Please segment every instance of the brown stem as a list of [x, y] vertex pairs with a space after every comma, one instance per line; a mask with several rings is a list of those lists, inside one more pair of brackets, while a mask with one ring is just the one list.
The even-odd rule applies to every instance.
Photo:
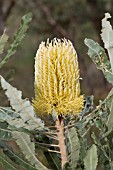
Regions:
[[62, 170], [64, 166], [67, 161], [66, 148], [65, 141], [64, 132], [64, 128], [63, 117], [61, 116], [59, 117], [58, 118], [56, 121], [57, 134], [59, 143], [59, 146], [61, 154], [61, 158]]

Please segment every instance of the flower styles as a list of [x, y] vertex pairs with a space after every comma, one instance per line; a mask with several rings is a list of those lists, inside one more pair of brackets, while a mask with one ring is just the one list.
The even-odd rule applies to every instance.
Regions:
[[83, 95], [80, 95], [79, 71], [78, 64], [77, 54], [72, 44], [69, 40], [63, 39], [58, 39], [54, 38], [50, 43], [48, 39], [47, 42], [43, 42], [41, 43], [37, 52], [35, 60], [35, 98], [33, 101], [33, 105], [37, 114], [45, 113], [52, 114], [53, 110], [55, 110], [57, 114], [57, 115], [61, 115], [78, 114], [80, 113], [83, 107], [84, 99]]

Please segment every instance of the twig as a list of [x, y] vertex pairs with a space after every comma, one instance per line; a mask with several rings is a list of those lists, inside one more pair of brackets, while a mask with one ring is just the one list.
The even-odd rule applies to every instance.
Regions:
[[75, 124], [71, 124], [73, 125], [68, 125], [63, 128], [65, 129], [69, 129], [75, 126]]
[[57, 135], [57, 133], [49, 132], [44, 132], [44, 134], [53, 135]]
[[9, 17], [12, 10], [16, 3], [16, 1], [15, 0], [11, 0], [6, 12], [4, 15], [4, 18], [3, 16], [4, 21], [6, 21], [8, 17]]
[[51, 25], [52, 28], [53, 26], [55, 30], [60, 33], [63, 37], [67, 37], [67, 35], [66, 31], [62, 26], [57, 23], [57, 22], [53, 17], [50, 11], [50, 10], [47, 5], [46, 5], [40, 1], [37, 1], [38, 6], [39, 6], [46, 18], [49, 25]]
[[56, 130], [56, 127], [54, 126], [50, 126], [47, 128]]
[[59, 145], [49, 144], [42, 143], [38, 142], [34, 142], [37, 144], [49, 147], [59, 147]]
[[58, 138], [54, 136], [49, 135], [45, 135], [50, 138], [58, 141]]
[[56, 153], [60, 154], [60, 152], [59, 151], [51, 150], [48, 149], [47, 151]]
[[85, 136], [90, 129], [92, 127], [89, 127], [82, 136], [82, 138]]

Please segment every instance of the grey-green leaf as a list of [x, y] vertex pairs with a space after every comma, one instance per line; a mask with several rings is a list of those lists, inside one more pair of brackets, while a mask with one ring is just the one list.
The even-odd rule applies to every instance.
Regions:
[[84, 163], [85, 167], [86, 170], [96, 170], [96, 169], [98, 162], [97, 148], [95, 144], [93, 144], [89, 150], [88, 150], [84, 159]]
[[97, 67], [98, 68], [102, 70], [102, 72], [104, 68], [105, 69], [110, 70], [111, 66], [106, 54], [104, 49], [96, 42], [90, 39], [88, 39], [86, 38], [84, 42], [86, 42], [84, 43], [88, 46], [89, 50], [88, 48], [88, 54], [96, 65]]
[[2, 122], [6, 121], [7, 122], [11, 120], [15, 120], [14, 119], [19, 117], [19, 114], [18, 113], [13, 111], [10, 107], [0, 107], [0, 122]]
[[88, 54], [96, 65], [98, 69], [102, 70], [103, 74], [104, 74], [106, 79], [107, 79], [107, 81], [113, 85], [113, 75], [111, 69], [111, 65], [104, 50], [98, 43], [93, 41], [94, 40], [89, 39], [85, 39], [85, 41], [84, 41], [86, 45], [87, 45], [89, 49], [88, 50]]
[[14, 40], [9, 49], [7, 52], [7, 54], [0, 64], [0, 68], [2, 68], [4, 64], [8, 62], [9, 58], [13, 55], [14, 55], [20, 42], [21, 42], [24, 37], [29, 26], [30, 21], [31, 23], [32, 17], [32, 13], [27, 13], [29, 14], [24, 15], [21, 20], [21, 24], [20, 27], [16, 33], [14, 37]]
[[11, 140], [12, 139], [12, 135], [11, 131], [5, 129], [0, 127], [0, 140]]
[[108, 130], [105, 135], [106, 136], [107, 135], [112, 131], [113, 127], [113, 88], [108, 95], [106, 99], [106, 104], [109, 109], [110, 113], [108, 116], [108, 118], [106, 124], [108, 128]]
[[85, 105], [83, 110], [81, 114], [79, 115], [82, 117], [90, 111], [90, 109], [94, 108], [93, 107], [93, 103], [94, 97], [92, 96], [86, 96], [85, 101]]
[[[20, 115], [21, 119], [21, 120], [14, 119], [16, 120], [15, 124], [16, 126], [16, 123], [18, 128], [18, 124], [19, 126], [19, 128], [25, 126], [23, 127], [29, 130], [38, 129], [40, 129], [40, 130], [44, 128], [44, 124], [41, 119], [36, 117], [32, 106], [29, 100], [27, 99], [22, 99], [22, 92], [18, 90], [14, 87], [12, 86], [7, 82], [5, 80], [2, 76], [0, 76], [1, 80], [1, 85], [4, 90], [5, 90], [5, 94], [6, 94], [10, 102], [10, 104], [15, 111]], [[14, 122], [14, 121], [12, 122], [13, 124]], [[20, 126], [19, 124], [18, 123], [20, 123]], [[26, 122], [28, 123], [25, 123]]]
[[8, 37], [6, 33], [5, 34], [5, 30], [3, 34], [0, 38], [0, 54], [2, 54], [4, 49], [4, 47], [8, 39]]
[[111, 26], [109, 21], [106, 20], [112, 17], [110, 15], [109, 13], [105, 13], [105, 18], [102, 19], [102, 28], [101, 32], [102, 30], [101, 37], [104, 43], [104, 47], [108, 50], [109, 57], [111, 65], [112, 71], [113, 73], [113, 55], [112, 57], [113, 53], [113, 31], [112, 26]]
[[35, 146], [33, 142], [31, 142], [30, 137], [29, 135], [23, 132], [13, 131], [12, 133], [15, 140], [16, 138], [16, 142], [20, 148], [22, 152], [28, 161], [33, 165], [39, 170], [48, 170], [48, 168], [47, 168], [39, 161], [35, 155]]
[[105, 77], [109, 83], [111, 83], [113, 86], [113, 73], [107, 70], [104, 72]]
[[68, 155], [68, 160], [70, 163], [72, 170], [76, 170], [74, 169], [76, 168], [79, 157], [80, 149], [80, 145], [76, 129], [77, 128], [73, 127], [67, 130], [67, 135], [66, 133], [67, 137], [67, 142], [68, 140], [66, 147], [67, 145]]

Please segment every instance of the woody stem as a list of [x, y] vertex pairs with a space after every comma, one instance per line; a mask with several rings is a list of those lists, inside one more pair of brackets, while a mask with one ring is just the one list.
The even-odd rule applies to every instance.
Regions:
[[60, 115], [56, 121], [57, 134], [58, 138], [60, 151], [61, 155], [61, 158], [62, 170], [64, 166], [67, 161], [66, 148], [65, 141], [64, 130], [64, 126], [63, 117], [61, 116]]

